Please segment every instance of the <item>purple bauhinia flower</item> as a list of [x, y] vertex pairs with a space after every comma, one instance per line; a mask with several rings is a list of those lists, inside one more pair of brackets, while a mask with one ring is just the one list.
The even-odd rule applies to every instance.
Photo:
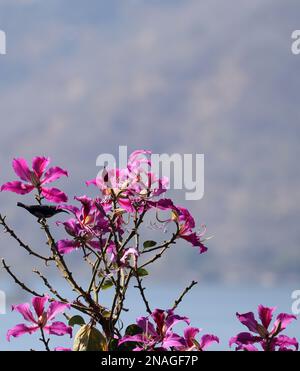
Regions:
[[105, 197], [106, 197], [112, 202], [113, 195], [118, 203], [119, 207], [130, 213], [134, 212], [137, 210], [142, 210], [146, 207], [148, 200], [159, 196], [167, 190], [168, 180], [166, 177], [161, 178], [157, 178], [154, 173], [144, 168], [147, 167], [151, 168], [151, 160], [148, 158], [151, 153], [150, 151], [138, 150], [130, 154], [126, 168], [118, 169], [120, 168], [104, 170], [97, 178], [86, 182], [87, 185], [93, 184], [97, 186]]
[[153, 202], [152, 201], [148, 203], [148, 207], [155, 208], [162, 210], [170, 210], [172, 214], [171, 218], [165, 221], [166, 226], [168, 223], [175, 222], [178, 228], [178, 233], [177, 238], [181, 238], [190, 243], [195, 247], [199, 247], [199, 253], [202, 254], [208, 250], [204, 243], [203, 237], [206, 232], [206, 228], [207, 227], [203, 226], [204, 230], [202, 232], [198, 232], [194, 231], [195, 227], [195, 221], [193, 217], [187, 209], [183, 207], [179, 206], [175, 206], [171, 199], [160, 199], [159, 201]]
[[249, 312], [244, 314], [236, 314], [240, 322], [248, 328], [250, 332], [243, 332], [230, 339], [229, 345], [237, 344], [236, 350], [254, 351], [258, 350], [257, 345], [260, 345], [264, 351], [284, 351], [298, 350], [298, 343], [296, 339], [284, 335], [280, 335], [292, 321], [297, 319], [296, 316], [284, 313], [280, 313], [277, 317], [271, 329], [269, 329], [271, 322], [273, 318], [273, 314], [276, 308], [272, 307], [265, 307], [259, 304], [258, 312], [261, 323], [256, 320], [253, 312]]
[[188, 327], [184, 330], [184, 334], [185, 344], [183, 348], [177, 350], [193, 351], [195, 350], [199, 351], [203, 351], [214, 342], [219, 343], [219, 339], [216, 335], [206, 334], [201, 337], [200, 341], [199, 343], [196, 339], [197, 334], [198, 335], [201, 330], [201, 329], [193, 327]]
[[138, 256], [139, 258], [139, 253], [136, 248], [131, 247], [124, 249], [120, 252], [118, 254], [115, 244], [111, 242], [108, 247], [106, 251], [107, 253], [111, 254], [111, 262], [118, 265], [123, 268], [127, 267], [131, 267], [130, 262], [133, 260], [133, 265], [132, 267], [136, 267]]
[[176, 208], [179, 212], [174, 211], [174, 220], [176, 220], [179, 225], [179, 238], [181, 238], [192, 244], [194, 246], [199, 248], [200, 254], [207, 252], [207, 247], [203, 243], [201, 239], [204, 235], [206, 231], [205, 226], [203, 232], [199, 233], [193, 231], [195, 227], [195, 220], [187, 209], [176, 205]]
[[67, 205], [62, 205], [58, 207], [64, 210], [67, 210], [73, 214], [74, 218], [70, 219], [65, 222], [57, 222], [58, 225], [63, 224], [68, 235], [73, 239], [65, 239], [58, 241], [57, 245], [60, 253], [65, 254], [69, 253], [81, 247], [89, 247], [95, 249], [100, 249], [100, 243], [102, 235], [109, 231], [109, 225], [108, 221], [98, 207], [95, 206], [95, 201], [87, 196], [75, 197], [75, 199], [81, 203], [81, 207], [79, 208], [75, 206]]
[[7, 333], [7, 339], [9, 342], [11, 337], [18, 337], [25, 334], [31, 334], [41, 329], [47, 333], [51, 335], [55, 335], [60, 336], [68, 334], [72, 337], [72, 328], [66, 325], [62, 322], [57, 321], [53, 322], [53, 321], [58, 314], [63, 313], [66, 309], [70, 309], [70, 304], [65, 304], [61, 302], [56, 301], [52, 301], [46, 311], [45, 306], [48, 301], [49, 303], [49, 296], [45, 295], [47, 296], [41, 297], [33, 297], [32, 301], [32, 305], [34, 309], [35, 314], [31, 311], [29, 303], [20, 304], [12, 307], [12, 310], [19, 312], [27, 322], [31, 323], [31, 326], [24, 323], [17, 325], [11, 329]]
[[32, 163], [32, 169], [29, 169], [28, 165], [25, 159], [21, 158], [14, 159], [12, 165], [16, 174], [22, 181], [14, 181], [6, 183], [1, 187], [1, 191], [8, 191], [23, 195], [31, 192], [32, 190], [37, 189], [41, 194], [44, 197], [48, 200], [56, 203], [67, 202], [68, 199], [65, 193], [56, 188], [47, 188], [45, 185], [53, 182], [63, 176], [68, 176], [68, 172], [58, 167], [51, 167], [46, 171], [51, 159], [44, 157], [34, 157]]
[[[181, 348], [185, 346], [185, 339], [177, 334], [173, 332], [173, 328], [177, 323], [182, 322], [189, 324], [190, 322], [188, 318], [174, 314], [173, 310], [167, 310], [155, 309], [151, 315], [151, 317], [142, 317], [138, 318], [136, 323], [143, 333], [131, 336], [127, 335], [119, 340], [119, 345], [128, 342], [134, 342], [138, 344], [134, 350], [138, 351], [141, 350], [152, 350], [156, 349], [167, 350], [171, 348]], [[154, 324], [150, 321], [152, 317]]]

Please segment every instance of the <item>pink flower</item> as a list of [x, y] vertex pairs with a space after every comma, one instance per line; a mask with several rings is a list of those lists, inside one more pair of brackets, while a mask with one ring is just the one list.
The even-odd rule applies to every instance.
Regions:
[[66, 352], [70, 352], [73, 350], [70, 348], [61, 347], [57, 347], [53, 350], [57, 351]]
[[63, 176], [68, 176], [68, 172], [58, 167], [52, 167], [45, 171], [50, 162], [50, 158], [40, 157], [35, 157], [32, 162], [32, 171], [28, 166], [26, 160], [22, 158], [14, 159], [12, 165], [16, 175], [23, 181], [15, 181], [6, 183], [1, 187], [1, 191], [8, 191], [23, 195], [31, 192], [32, 190], [37, 189], [41, 194], [44, 197], [48, 200], [56, 203], [67, 202], [67, 197], [65, 193], [56, 188], [46, 188], [44, 185], [51, 183]]
[[46, 333], [59, 336], [63, 335], [68, 334], [72, 337], [72, 328], [66, 325], [62, 322], [53, 322], [57, 314], [63, 313], [66, 309], [70, 309], [70, 305], [55, 301], [52, 301], [49, 306], [47, 311], [45, 310], [45, 306], [48, 301], [49, 303], [49, 296], [42, 297], [34, 297], [32, 300], [32, 305], [36, 314], [33, 314], [30, 308], [30, 304], [26, 303], [13, 306], [12, 310], [19, 312], [27, 322], [31, 323], [30, 327], [26, 324], [19, 324], [14, 327], [7, 332], [7, 339], [9, 342], [11, 337], [18, 337], [25, 334], [30, 334], [34, 333], [40, 329], [43, 329]]
[[56, 224], [63, 224], [68, 235], [72, 237], [72, 239], [64, 239], [57, 242], [58, 249], [61, 254], [66, 254], [71, 252], [78, 248], [87, 246], [96, 249], [100, 249], [100, 244], [99, 240], [103, 234], [109, 231], [108, 226], [108, 222], [96, 206], [94, 201], [86, 196], [76, 197], [74, 198], [81, 203], [81, 207], [79, 208], [75, 206], [65, 205], [60, 206], [59, 208], [70, 211], [75, 217], [65, 222], [59, 222]]
[[139, 256], [139, 252], [134, 248], [130, 247], [123, 250], [119, 253], [119, 263], [118, 260], [118, 253], [116, 249], [116, 247], [114, 243], [110, 243], [107, 249], [107, 253], [111, 254], [111, 262], [117, 264], [121, 267], [130, 267], [130, 261], [133, 260], [133, 266], [136, 266], [136, 263]]
[[176, 206], [176, 211], [174, 211], [174, 220], [178, 221], [179, 227], [179, 237], [185, 240], [190, 243], [195, 247], [198, 247], [200, 254], [204, 253], [208, 250], [201, 240], [204, 235], [206, 230], [204, 228], [204, 232], [199, 233], [192, 231], [195, 227], [195, 220], [187, 209], [182, 207]]
[[180, 350], [191, 351], [195, 350], [200, 351], [204, 351], [211, 343], [215, 342], [219, 343], [219, 338], [216, 336], [207, 334], [202, 336], [202, 337], [199, 343], [196, 339], [196, 337], [201, 330], [198, 328], [191, 327], [187, 327], [184, 331], [185, 346]]
[[166, 311], [159, 309], [155, 309], [151, 316], [154, 321], [155, 325], [151, 322], [149, 317], [141, 317], [137, 319], [137, 324], [143, 332], [132, 336], [127, 335], [119, 340], [119, 345], [128, 342], [134, 342], [139, 345], [134, 350], [138, 351], [141, 350], [149, 350], [151, 351], [157, 349], [167, 350], [171, 348], [182, 348], [185, 344], [184, 338], [173, 332], [173, 328], [177, 323], [182, 322], [189, 324], [189, 318], [175, 315], [171, 309]]
[[172, 213], [172, 217], [165, 222], [167, 224], [173, 222], [177, 223], [178, 229], [178, 234], [177, 238], [181, 238], [190, 243], [195, 247], [199, 247], [199, 253], [201, 254], [205, 253], [208, 249], [204, 244], [202, 239], [206, 231], [205, 227], [203, 232], [198, 232], [194, 231], [195, 227], [195, 220], [187, 209], [179, 206], [175, 206], [171, 199], [161, 199], [155, 202], [152, 201], [148, 203], [149, 207], [156, 208], [163, 210], [170, 210]]
[[294, 338], [290, 338], [284, 335], [278, 335], [294, 320], [296, 320], [296, 316], [283, 313], [278, 315], [270, 331], [269, 327], [271, 323], [275, 309], [274, 307], [265, 307], [259, 304], [258, 312], [261, 323], [257, 322], [253, 312], [242, 314], [237, 313], [237, 317], [241, 323], [247, 327], [254, 335], [248, 332], [243, 332], [230, 339], [229, 345], [237, 344], [236, 350], [254, 351], [258, 351], [256, 344], [261, 346], [264, 351], [283, 351], [292, 350], [291, 347], [298, 351], [298, 341]]
[[160, 179], [156, 177], [153, 173], [144, 168], [146, 167], [151, 167], [151, 162], [148, 157], [151, 153], [150, 151], [138, 150], [130, 155], [128, 160], [127, 167], [122, 169], [106, 169], [95, 179], [86, 182], [87, 185], [93, 184], [97, 186], [101, 191], [103, 195], [110, 198], [110, 202], [112, 202], [112, 195], [116, 197], [119, 207], [130, 213], [145, 207], [148, 201], [153, 198], [158, 196], [167, 191], [168, 179], [164, 177]]
[[134, 265], [136, 265], [137, 257], [138, 259], [139, 255], [138, 251], [134, 248], [128, 248], [124, 250], [122, 256], [120, 260], [121, 263], [124, 267], [129, 266], [130, 259], [133, 258], [134, 262]]

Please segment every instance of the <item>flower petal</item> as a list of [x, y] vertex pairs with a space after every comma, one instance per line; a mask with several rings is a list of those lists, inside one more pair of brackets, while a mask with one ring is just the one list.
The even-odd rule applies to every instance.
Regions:
[[235, 349], [237, 350], [241, 350], [249, 352], [256, 352], [259, 350], [252, 344], [241, 344]]
[[[173, 314], [169, 314], [166, 320], [166, 322], [165, 324], [167, 328], [167, 331], [171, 330], [176, 324], [180, 322], [184, 322], [189, 325], [190, 323], [190, 322], [189, 318], [186, 317]], [[171, 313], [170, 311], [169, 313]]]
[[120, 260], [121, 263], [125, 265], [128, 263], [128, 258], [129, 260], [132, 256], [133, 257], [135, 262], [139, 255], [139, 254], [137, 250], [134, 248], [130, 248], [126, 249], [121, 259]]
[[295, 347], [295, 350], [298, 350], [299, 346], [298, 342], [296, 338], [291, 338], [287, 336], [281, 335], [276, 338], [275, 339], [276, 346], [279, 346], [279, 351], [286, 351], [291, 350], [290, 347]]
[[19, 312], [23, 317], [25, 320], [36, 324], [37, 323], [33, 315], [33, 314], [30, 309], [30, 305], [27, 303], [23, 303], [25, 304], [21, 304], [12, 306], [12, 310], [15, 311]]
[[93, 241], [93, 240], [90, 241], [89, 242], [88, 240], [87, 245], [96, 250], [99, 250], [100, 248], [100, 244], [98, 239], [98, 241], [96, 240]]
[[188, 235], [180, 235], [180, 239], [181, 238], [192, 244], [194, 247], [198, 247], [199, 249], [199, 253], [202, 254], [206, 252], [207, 252], [208, 248], [201, 242], [200, 237], [197, 235], [198, 234], [194, 232]]
[[[159, 333], [161, 333], [164, 329], [166, 319], [166, 315], [165, 310], [156, 308], [152, 313], [151, 316], [155, 322], [156, 324], [158, 334]], [[172, 312], [169, 313], [172, 314]]]
[[66, 309], [70, 309], [70, 304], [67, 304], [60, 302], [55, 301], [51, 303], [47, 312], [47, 317], [48, 321], [49, 321], [55, 318], [55, 316], [59, 314], [64, 312]]
[[163, 341], [162, 344], [163, 348], [169, 348], [173, 347], [181, 349], [185, 344], [185, 342], [184, 338], [183, 338], [178, 335], [174, 333], [170, 333]]
[[[59, 224], [63, 224], [67, 233], [71, 236], [73, 237], [77, 237], [80, 233], [81, 229], [79, 223], [74, 219], [69, 219], [68, 221], [64, 222], [56, 222]], [[63, 209], [65, 209], [64, 207]]]
[[144, 156], [144, 160], [145, 160], [145, 156], [150, 155], [151, 155], [151, 151], [149, 150], [136, 150], [130, 154], [129, 158], [129, 162], [135, 161], [137, 157], [141, 155]]
[[68, 198], [66, 194], [60, 190], [56, 188], [44, 188], [43, 186], [42, 191], [42, 195], [48, 200], [57, 203], [67, 202], [68, 200]]
[[134, 212], [135, 210], [134, 206], [133, 208], [133, 203], [130, 199], [124, 198], [120, 198], [119, 196], [118, 201], [118, 203], [120, 207], [130, 213]]
[[12, 165], [15, 172], [18, 177], [24, 181], [31, 181], [31, 172], [25, 159], [23, 158], [16, 158], [18, 159], [14, 159]]
[[240, 333], [236, 336], [231, 338], [229, 342], [229, 343], [230, 348], [233, 344], [241, 345], [242, 344], [251, 344], [259, 342], [262, 340], [260, 337], [256, 337], [251, 334], [247, 332], [243, 332], [241, 333]]
[[147, 317], [139, 317], [136, 322], [138, 326], [142, 329], [144, 334], [153, 336], [157, 336], [154, 325], [151, 323]]
[[168, 178], [164, 176], [163, 178], [159, 179], [158, 180], [158, 186], [150, 188], [152, 189], [152, 196], [156, 197], [159, 196], [167, 191], [169, 184], [169, 180]]
[[34, 186], [20, 182], [21, 181], [12, 181], [14, 182], [9, 182], [2, 185], [1, 190], [2, 191], [8, 191], [23, 195], [26, 194], [30, 193], [34, 188]]
[[152, 208], [157, 208], [161, 210], [175, 210], [178, 212], [179, 212], [175, 206], [172, 200], [170, 199], [168, 199], [164, 198], [166, 199], [161, 199], [158, 201], [150, 201], [148, 202], [149, 206], [154, 207]]
[[139, 150], [135, 150], [129, 157], [127, 167], [130, 172], [139, 172], [142, 164], [146, 164], [151, 167], [151, 163], [150, 159], [146, 158], [148, 157], [146, 156], [151, 154], [151, 151]]
[[184, 329], [184, 339], [185, 337], [187, 347], [192, 347], [194, 346], [194, 342], [195, 338], [200, 331], [200, 329], [198, 328], [192, 327], [188, 327]]
[[146, 342], [146, 338], [145, 335], [141, 334], [136, 334], [138, 335], [127, 335], [120, 339], [118, 343], [119, 346], [124, 343], [129, 342], [145, 343]]
[[50, 296], [46, 295], [42, 297], [36, 297], [32, 298], [32, 304], [38, 317], [40, 317], [44, 312], [45, 305], [48, 301]]
[[62, 177], [63, 176], [68, 176], [68, 172], [67, 171], [62, 169], [59, 167], [51, 167], [45, 174], [43, 179], [42, 180], [42, 184], [47, 184], [52, 182]]
[[72, 252], [78, 248], [80, 247], [80, 243], [77, 242], [72, 240], [64, 239], [66, 240], [61, 240], [57, 242], [57, 247], [60, 254], [67, 254]]
[[85, 182], [87, 186], [93, 185], [97, 186], [97, 179], [91, 179], [93, 180], [89, 180]]
[[253, 312], [247, 312], [249, 313], [242, 314], [236, 313], [237, 317], [242, 324], [246, 326], [249, 330], [253, 332], [258, 333], [257, 327], [258, 329], [258, 324], [256, 320]]
[[39, 328], [38, 326], [30, 327], [29, 327], [24, 324], [19, 324], [17, 325], [8, 331], [6, 337], [9, 342], [10, 340], [10, 338], [13, 337], [18, 337], [27, 333], [30, 334], [31, 334], [37, 331]]
[[41, 178], [43, 174], [50, 162], [50, 158], [42, 157], [34, 157], [32, 163], [32, 167], [38, 179], [42, 179]]
[[203, 350], [207, 348], [208, 346], [214, 342], [219, 343], [219, 339], [218, 337], [214, 335], [207, 334], [202, 336], [200, 344], [200, 349]]
[[263, 305], [259, 305], [258, 309], [258, 313], [263, 325], [266, 328], [264, 329], [268, 329], [273, 317], [273, 314], [276, 309], [275, 307], [264, 307]]
[[294, 315], [292, 315], [284, 313], [280, 313], [277, 317], [275, 322], [271, 331], [271, 334], [275, 334], [280, 332], [286, 329], [286, 328], [292, 321], [297, 319], [298, 318]]
[[55, 322], [48, 326], [44, 327], [44, 329], [48, 334], [53, 335], [62, 336], [66, 334], [69, 334], [71, 338], [72, 336], [72, 327], [66, 325], [62, 322]]
[[73, 349], [62, 347], [57, 347], [53, 350], [56, 351], [71, 352], [72, 350]]

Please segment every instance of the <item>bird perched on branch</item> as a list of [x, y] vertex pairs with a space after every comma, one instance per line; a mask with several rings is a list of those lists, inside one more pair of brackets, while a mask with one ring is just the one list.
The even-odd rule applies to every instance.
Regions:
[[21, 207], [25, 209], [30, 213], [40, 220], [43, 219], [50, 218], [59, 213], [63, 212], [68, 213], [67, 211], [62, 209], [58, 209], [56, 206], [48, 205], [26, 205], [18, 201], [17, 206]]

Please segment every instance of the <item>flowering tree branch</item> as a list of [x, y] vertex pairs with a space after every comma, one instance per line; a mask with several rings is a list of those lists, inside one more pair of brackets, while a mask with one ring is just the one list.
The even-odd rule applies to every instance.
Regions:
[[[204, 351], [211, 343], [219, 342], [218, 336], [207, 334], [198, 339], [199, 328], [191, 327], [189, 318], [174, 313], [187, 294], [198, 282], [193, 281], [187, 286], [169, 309], [153, 309], [154, 305], [145, 295], [144, 277], [151, 276], [147, 270], [180, 241], [185, 241], [202, 255], [207, 251], [203, 232], [197, 232], [195, 220], [187, 209], [177, 205], [170, 199], [163, 197], [167, 190], [167, 178], [158, 178], [151, 171], [150, 152], [140, 150], [132, 153], [129, 157], [127, 167], [122, 169], [105, 169], [101, 175], [86, 184], [98, 187], [99, 195], [94, 198], [86, 196], [74, 197], [76, 205], [70, 204], [67, 195], [59, 189], [49, 187], [49, 184], [64, 176], [68, 176], [68, 172], [57, 166], [49, 168], [50, 160], [44, 157], [34, 157], [31, 169], [24, 158], [13, 159], [13, 169], [20, 180], [9, 182], [2, 185], [1, 191], [7, 191], [22, 195], [34, 192], [34, 205], [26, 205], [18, 201], [17, 205], [35, 217], [39, 226], [45, 234], [49, 257], [45, 257], [35, 252], [8, 226], [4, 217], [0, 215], [0, 223], [8, 234], [24, 249], [32, 256], [46, 263], [46, 269], [55, 264], [57, 274], [65, 280], [71, 292], [62, 295], [59, 289], [51, 284], [47, 275], [33, 266], [33, 271], [41, 280], [45, 288], [52, 296], [46, 292], [41, 294], [32, 289], [16, 276], [3, 259], [2, 261], [4, 269], [20, 288], [32, 296], [31, 302], [13, 306], [13, 310], [21, 314], [26, 322], [17, 325], [8, 331], [6, 339], [16, 338], [24, 334], [40, 333], [40, 339], [46, 351], [51, 351], [50, 340], [52, 336], [73, 335], [73, 327], [80, 326], [74, 338], [73, 350], [95, 350], [99, 351], [114, 350], [155, 350]], [[240, 334], [231, 340], [230, 345], [236, 344], [237, 349], [249, 350], [258, 340], [265, 350], [298, 348], [298, 343], [279, 334], [293, 318], [285, 314], [279, 315], [272, 330], [268, 330], [270, 313], [270, 308], [260, 309], [261, 324], [255, 321], [253, 314], [238, 315], [239, 320], [258, 336]], [[138, 318], [136, 324], [131, 324], [123, 331], [123, 312], [131, 309], [133, 302], [125, 306], [128, 291], [133, 287], [138, 289], [140, 298], [144, 304], [147, 316]], [[151, 212], [155, 212], [159, 231], [170, 225], [175, 230], [168, 239], [161, 242], [151, 240], [143, 241], [142, 224], [152, 216]], [[57, 240], [54, 227], [63, 228], [65, 238]], [[88, 272], [88, 280], [82, 280], [78, 270], [78, 266]], [[175, 332], [175, 327], [178, 322], [186, 325], [182, 334]], [[68, 258], [68, 254], [75, 254], [77, 259], [74, 270]], [[161, 220], [158, 215], [159, 210], [168, 215], [167, 220]], [[104, 290], [111, 290], [110, 299], [104, 300]], [[48, 218], [56, 218], [55, 227], [49, 226]], [[54, 319], [59, 315], [63, 315], [68, 324]], [[63, 347], [59, 347], [54, 350], [71, 350]], [[72, 311], [72, 316], [65, 312]], [[62, 216], [68, 216], [67, 220]]]

